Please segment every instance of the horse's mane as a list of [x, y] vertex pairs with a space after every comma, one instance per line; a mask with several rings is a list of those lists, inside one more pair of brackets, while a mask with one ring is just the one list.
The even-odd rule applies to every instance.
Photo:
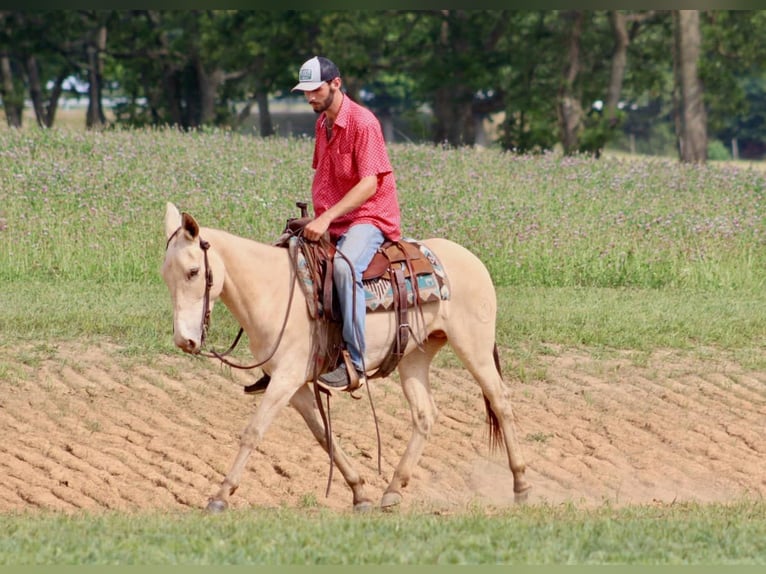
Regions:
[[254, 239], [238, 235], [234, 233], [221, 229], [206, 227], [200, 227], [200, 237], [210, 242], [213, 247], [221, 251], [236, 253], [243, 251], [264, 252], [278, 249], [273, 245]]

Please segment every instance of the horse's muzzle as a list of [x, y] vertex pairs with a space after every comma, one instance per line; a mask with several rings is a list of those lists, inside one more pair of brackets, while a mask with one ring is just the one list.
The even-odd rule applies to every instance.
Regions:
[[175, 342], [176, 346], [186, 353], [191, 354], [199, 354], [201, 350], [201, 344], [197, 341], [193, 339], [187, 338], [176, 338]]

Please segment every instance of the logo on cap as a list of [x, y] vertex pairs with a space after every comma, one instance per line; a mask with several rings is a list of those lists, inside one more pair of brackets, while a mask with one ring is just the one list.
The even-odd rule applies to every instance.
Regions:
[[302, 68], [299, 73], [299, 81], [311, 81], [313, 73], [312, 69], [308, 68]]

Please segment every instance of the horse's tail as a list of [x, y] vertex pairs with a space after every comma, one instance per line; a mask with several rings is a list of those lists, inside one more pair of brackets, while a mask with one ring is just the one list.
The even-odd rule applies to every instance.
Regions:
[[[489, 427], [489, 448], [490, 452], [496, 451], [504, 442], [503, 434], [498, 417], [492, 408], [488, 398], [483, 395], [487, 417], [487, 423]], [[497, 345], [495, 344], [493, 348], [493, 356], [496, 368], [501, 379], [502, 379], [502, 373]]]
[[496, 343], [495, 344], [493, 348], [493, 356], [496, 368], [502, 380], [502, 374], [500, 361], [498, 349]]

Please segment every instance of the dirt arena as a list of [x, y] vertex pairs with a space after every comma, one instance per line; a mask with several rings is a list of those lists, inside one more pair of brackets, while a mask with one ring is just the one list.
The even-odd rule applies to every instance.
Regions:
[[[244, 395], [241, 385], [254, 381], [253, 372], [231, 371], [181, 354], [141, 363], [110, 346], [52, 345], [2, 350], [0, 374], [4, 389], [0, 396], [0, 511], [45, 510], [96, 510], [141, 511], [203, 508], [235, 457], [239, 434], [260, 397]], [[532, 486], [529, 503], [572, 503], [583, 505], [669, 504], [682, 501], [723, 502], [766, 496], [766, 372], [753, 372], [727, 359], [712, 356], [702, 359], [674, 352], [604, 355], [557, 351], [539, 357], [540, 366], [529, 382], [510, 381], [519, 432]], [[402, 509], [455, 513], [474, 505], [501, 507], [513, 504], [512, 481], [503, 452], [488, 453], [482, 396], [467, 372], [460, 368], [434, 368], [431, 380], [440, 414], [420, 465], [406, 491]], [[294, 410], [287, 408], [251, 457], [247, 473], [232, 500], [233, 508], [316, 505], [344, 511], [351, 510], [351, 493], [336, 470], [329, 497], [325, 497], [329, 461]], [[342, 393], [332, 399], [333, 427], [347, 453], [356, 461], [367, 482], [369, 494], [378, 501], [409, 438], [409, 412], [395, 379], [373, 381], [371, 389], [381, 434], [382, 475], [377, 472], [378, 446], [367, 392], [357, 401]]]

